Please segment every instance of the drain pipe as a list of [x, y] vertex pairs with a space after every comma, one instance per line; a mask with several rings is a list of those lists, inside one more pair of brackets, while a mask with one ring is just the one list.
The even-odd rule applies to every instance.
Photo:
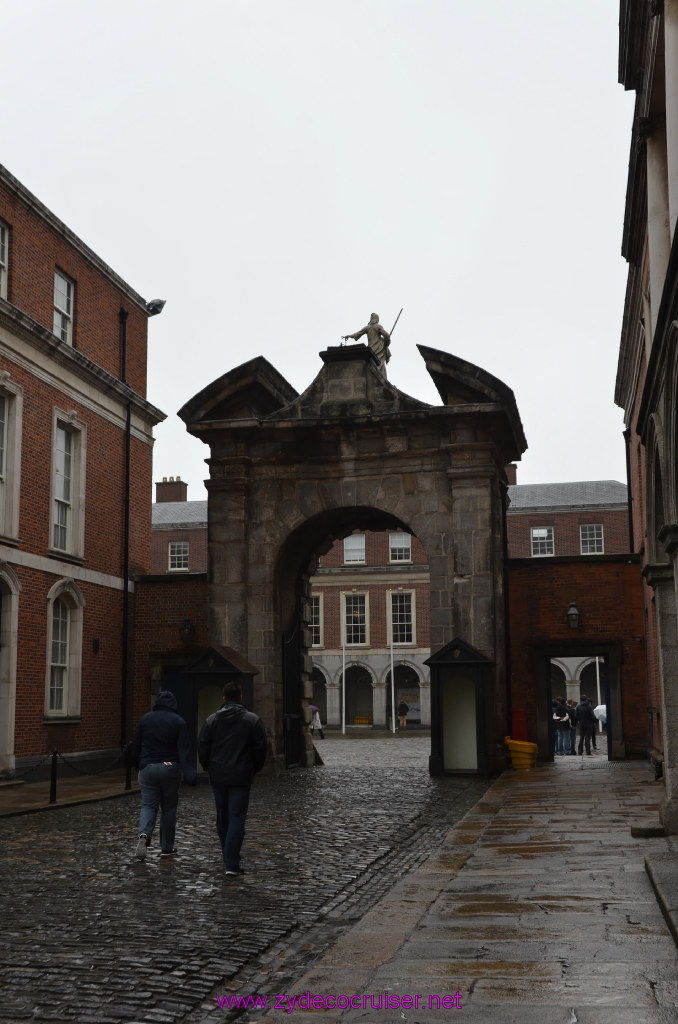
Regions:
[[[128, 683], [129, 603], [129, 546], [130, 524], [130, 487], [131, 465], [131, 403], [128, 399], [126, 406], [124, 453], [124, 492], [123, 561], [122, 577], [123, 577], [121, 676], [120, 733], [120, 747], [124, 747], [127, 741]], [[127, 337], [127, 329], [128, 311], [121, 306], [119, 313], [121, 350], [121, 382], [126, 385]]]

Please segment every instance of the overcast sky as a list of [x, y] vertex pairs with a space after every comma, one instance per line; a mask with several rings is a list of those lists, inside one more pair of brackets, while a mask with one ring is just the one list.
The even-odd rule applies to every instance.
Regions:
[[177, 474], [189, 482], [189, 499], [203, 498], [208, 448], [188, 434], [176, 411], [206, 384], [245, 361], [262, 354], [300, 392], [322, 368], [318, 353], [364, 325], [375, 310], [387, 330], [404, 307], [392, 341], [389, 379], [401, 390], [433, 405], [441, 402], [416, 347], [419, 342], [467, 359], [503, 380], [515, 392], [529, 447], [519, 467], [519, 483], [625, 478], [622, 414], [613, 401], [626, 272], [620, 249], [633, 98], [617, 84], [618, 4], [615, 0], [482, 0], [191, 0], [21, 0], [3, 10], [1, 162], [145, 298], [166, 298], [164, 313], [149, 322], [148, 398], [168, 415], [156, 431], [154, 479]]

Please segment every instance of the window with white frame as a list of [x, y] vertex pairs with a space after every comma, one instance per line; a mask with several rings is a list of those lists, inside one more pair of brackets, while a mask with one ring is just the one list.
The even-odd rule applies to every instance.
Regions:
[[604, 547], [603, 524], [592, 524], [590, 525], [580, 525], [580, 549], [582, 555], [589, 554], [604, 554]]
[[8, 372], [0, 372], [0, 535], [9, 538], [16, 538], [18, 534], [21, 452], [22, 413], [23, 390], [13, 382]]
[[535, 527], [531, 528], [531, 537], [532, 557], [552, 556], [554, 553], [554, 534], [553, 527]]
[[79, 587], [71, 580], [61, 580], [52, 587], [48, 596], [47, 664], [45, 702], [45, 716], [54, 718], [79, 716], [80, 712], [82, 654], [82, 630], [84, 599]]
[[170, 572], [185, 571], [189, 570], [189, 541], [173, 541], [169, 543], [169, 557], [168, 568]]
[[74, 413], [62, 413], [55, 409], [53, 428], [51, 550], [81, 558], [84, 554], [84, 511], [82, 498], [84, 494], [86, 433], [84, 423], [78, 421]]
[[0, 298], [7, 299], [8, 291], [8, 262], [9, 234], [7, 226], [4, 222], [0, 221]]
[[344, 538], [344, 563], [365, 563], [365, 534], [354, 534]]
[[317, 647], [322, 646], [323, 641], [322, 618], [322, 596], [318, 594], [311, 595], [310, 606], [310, 616], [309, 625], [311, 645]]
[[344, 634], [346, 646], [359, 645], [366, 645], [368, 641], [367, 594], [348, 593], [344, 595]]
[[389, 535], [389, 556], [391, 562], [407, 562], [411, 561], [411, 537], [408, 533], [402, 532], [394, 532]]
[[414, 629], [414, 593], [405, 591], [390, 591], [390, 619], [391, 633], [393, 644], [413, 644], [415, 640]]
[[49, 695], [49, 712], [64, 713], [68, 681], [69, 609], [65, 602], [60, 598], [53, 602], [52, 611], [52, 628]]
[[54, 310], [53, 333], [64, 343], [72, 345], [73, 339], [73, 311], [74, 283], [60, 271], [56, 269], [54, 281]]

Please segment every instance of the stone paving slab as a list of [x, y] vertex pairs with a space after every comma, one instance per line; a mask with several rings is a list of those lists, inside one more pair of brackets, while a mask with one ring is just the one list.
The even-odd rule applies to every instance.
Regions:
[[[415, 907], [417, 881], [426, 879], [426, 908], [397, 949], [398, 930], [392, 919], [393, 891], [369, 912], [371, 925], [383, 910], [385, 942], [377, 951], [364, 941], [373, 936], [358, 927], [343, 935], [338, 945], [293, 982], [289, 993], [343, 993], [363, 997], [386, 991], [400, 997], [420, 993], [424, 1006], [393, 1011], [348, 1008], [321, 1018], [348, 1022], [404, 1019], [419, 1024], [457, 1019], [492, 1024], [613, 1024], [665, 1024], [678, 1018], [678, 951], [664, 920], [645, 871], [644, 854], [674, 854], [667, 839], [632, 840], [630, 826], [656, 823], [661, 790], [651, 780], [649, 765], [595, 768], [596, 795], [588, 807], [575, 789], [574, 817], [561, 811], [573, 792], [571, 772], [561, 772], [557, 764], [523, 774], [505, 773], [483, 799], [483, 814], [477, 806], [447, 836], [442, 849], [428, 858], [429, 877], [418, 867], [399, 887], [407, 885]], [[428, 1008], [426, 998], [459, 992], [463, 1009]], [[291, 1020], [290, 1015], [271, 1010], [241, 1018], [248, 1021]], [[303, 1012], [298, 1017], [309, 1022], [321, 1019], [317, 1013]], [[437, 895], [430, 882], [448, 874]], [[576, 788], [589, 793], [589, 779]], [[520, 816], [516, 830], [513, 815], [518, 807]]]

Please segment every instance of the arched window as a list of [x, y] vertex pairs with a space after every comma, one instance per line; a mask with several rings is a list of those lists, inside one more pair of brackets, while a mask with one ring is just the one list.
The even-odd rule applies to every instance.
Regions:
[[45, 716], [53, 718], [76, 717], [80, 715], [82, 655], [82, 632], [83, 610], [85, 603], [82, 593], [73, 580], [62, 580], [51, 589], [48, 596], [47, 649]]

